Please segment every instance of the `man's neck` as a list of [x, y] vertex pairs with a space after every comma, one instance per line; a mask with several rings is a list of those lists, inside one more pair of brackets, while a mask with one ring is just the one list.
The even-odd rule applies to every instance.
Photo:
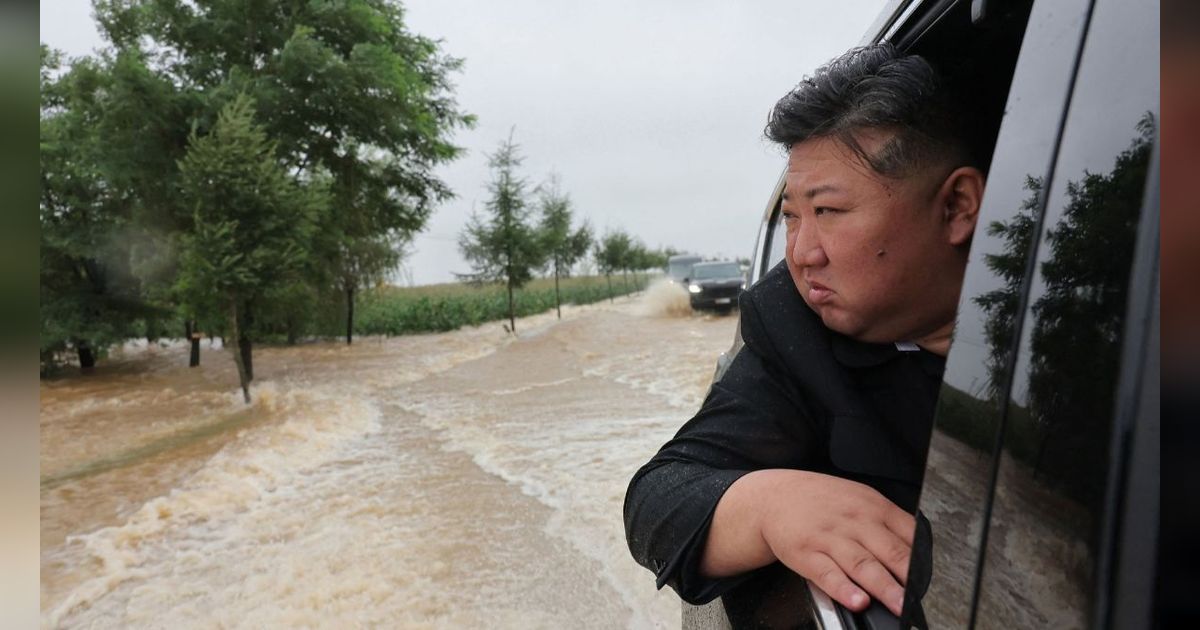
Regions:
[[920, 338], [911, 341], [923, 349], [934, 354], [944, 357], [948, 354], [949, 349], [954, 327], [954, 321], [934, 331], [930, 334]]

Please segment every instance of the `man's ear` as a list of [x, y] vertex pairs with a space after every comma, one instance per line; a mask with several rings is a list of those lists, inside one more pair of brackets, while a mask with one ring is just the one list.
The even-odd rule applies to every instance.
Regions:
[[943, 223], [947, 240], [952, 245], [959, 246], [970, 242], [976, 225], [985, 183], [984, 174], [976, 167], [961, 167], [954, 170], [944, 181], [937, 197], [938, 205], [943, 211]]

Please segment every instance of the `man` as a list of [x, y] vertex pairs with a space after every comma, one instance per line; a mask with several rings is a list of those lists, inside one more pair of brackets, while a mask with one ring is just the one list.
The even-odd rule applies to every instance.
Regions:
[[689, 602], [702, 603], [726, 593], [725, 603], [766, 567], [785, 567], [811, 580], [846, 608], [863, 610], [872, 597], [899, 615], [914, 532], [913, 517], [936, 398], [955, 320], [957, 302], [985, 178], [965, 141], [971, 128], [950, 90], [926, 61], [884, 44], [853, 50], [821, 68], [777, 103], [766, 127], [767, 137], [789, 149], [782, 210], [787, 232], [786, 259], [741, 297], [741, 331], [745, 344], [695, 416], [633, 477], [625, 502], [627, 538], [634, 557]]

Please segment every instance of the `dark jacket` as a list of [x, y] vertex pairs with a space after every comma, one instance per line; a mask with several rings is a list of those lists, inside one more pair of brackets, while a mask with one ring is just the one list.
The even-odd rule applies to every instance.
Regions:
[[801, 298], [783, 262], [740, 297], [742, 347], [719, 382], [714, 383], [699, 412], [632, 478], [623, 508], [628, 543], [636, 561], [657, 574], [658, 586], [670, 585], [689, 603], [704, 603], [753, 578], [754, 574], [712, 580], [699, 575], [698, 567], [713, 512], [724, 491], [744, 473], [769, 468], [803, 469], [835, 475], [869, 484], [903, 509], [915, 512], [920, 480], [944, 359], [924, 351], [900, 351], [895, 344], [866, 344], [830, 331]]

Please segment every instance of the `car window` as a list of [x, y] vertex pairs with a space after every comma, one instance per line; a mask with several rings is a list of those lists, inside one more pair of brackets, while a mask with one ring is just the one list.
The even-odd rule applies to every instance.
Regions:
[[702, 260], [698, 257], [687, 257], [669, 261], [669, 272], [670, 277], [678, 281], [688, 276], [694, 264]]
[[742, 276], [740, 268], [735, 262], [730, 264], [710, 265], [697, 265], [693, 267], [691, 274], [693, 280], [722, 278], [720, 279], [736, 278]]
[[930, 521], [932, 537], [932, 577], [922, 605], [931, 628], [969, 626], [996, 446], [1012, 364], [1013, 328], [1030, 260], [1027, 243], [1034, 237], [1042, 203], [1031, 186], [1050, 170], [1083, 31], [1088, 0], [1042, 0], [1033, 5], [1006, 103], [964, 281], [954, 341], [947, 362], [930, 445], [919, 508]]
[[[1109, 441], [1134, 245], [1158, 115], [1158, 3], [1153, 0], [1098, 0], [1094, 8], [1055, 167], [1049, 181], [1031, 285], [1007, 407], [1002, 451], [988, 529], [976, 627], [1087, 627], [1095, 579], [1110, 449]], [[1011, 217], [998, 231], [1020, 230], [1033, 219], [1029, 211]], [[1009, 243], [1005, 255], [1024, 258], [1029, 242], [1020, 238]], [[1047, 185], [1045, 179], [1031, 179], [1028, 187], [1031, 200]]]

